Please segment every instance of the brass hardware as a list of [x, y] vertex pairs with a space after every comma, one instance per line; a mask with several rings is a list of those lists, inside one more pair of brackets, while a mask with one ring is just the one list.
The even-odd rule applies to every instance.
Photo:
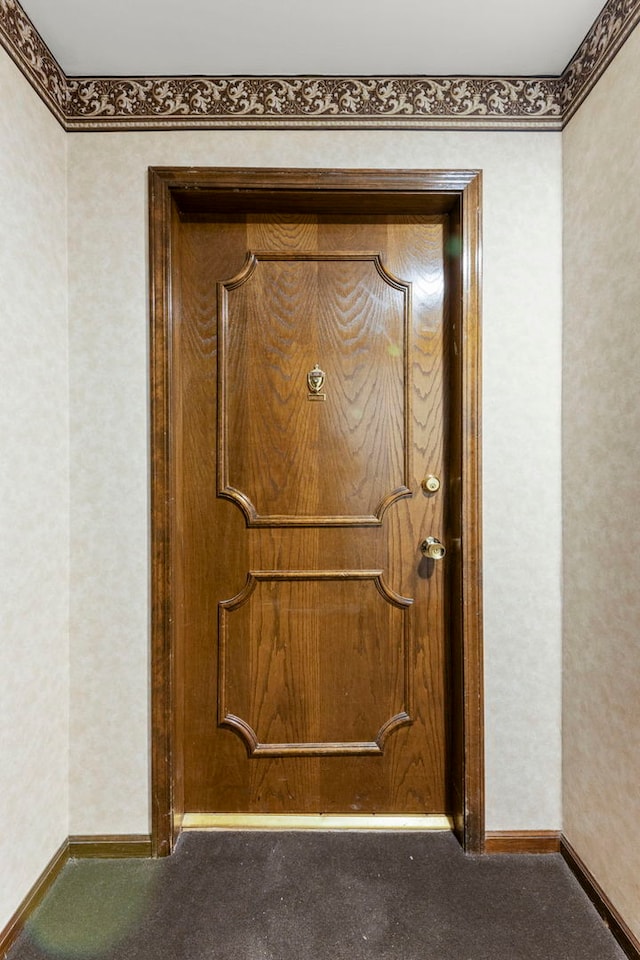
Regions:
[[424, 478], [421, 485], [424, 492], [427, 493], [435, 493], [440, 489], [441, 483], [440, 479], [434, 475], [429, 475], [425, 478]]
[[325, 374], [316, 362], [315, 367], [307, 373], [307, 383], [309, 391], [308, 398], [310, 400], [325, 400], [325, 395], [321, 393], [323, 387], [325, 382]]
[[436, 537], [429, 537], [422, 541], [420, 548], [423, 555], [428, 558], [434, 560], [440, 560], [446, 555], [446, 548]]
[[436, 831], [453, 830], [453, 824], [450, 816], [433, 814], [411, 815], [355, 815], [263, 814], [231, 814], [185, 813], [180, 827], [184, 830], [360, 830]]

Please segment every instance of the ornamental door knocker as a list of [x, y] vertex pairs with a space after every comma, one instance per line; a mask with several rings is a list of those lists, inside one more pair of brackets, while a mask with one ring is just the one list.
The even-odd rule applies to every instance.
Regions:
[[308, 397], [309, 400], [324, 401], [326, 398], [325, 394], [321, 392], [325, 382], [325, 374], [320, 368], [317, 363], [314, 368], [307, 373], [307, 385], [309, 390]]

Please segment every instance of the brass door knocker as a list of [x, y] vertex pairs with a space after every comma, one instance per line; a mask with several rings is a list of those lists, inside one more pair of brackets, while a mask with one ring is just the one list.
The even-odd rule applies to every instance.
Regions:
[[308, 400], [325, 400], [326, 396], [321, 392], [325, 382], [325, 373], [320, 368], [317, 363], [307, 374]]

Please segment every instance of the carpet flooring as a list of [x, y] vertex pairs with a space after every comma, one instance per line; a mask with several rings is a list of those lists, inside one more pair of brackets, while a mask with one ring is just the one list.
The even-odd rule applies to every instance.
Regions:
[[467, 857], [450, 834], [348, 833], [191, 833], [183, 835], [173, 856], [162, 860], [90, 860], [70, 861], [8, 955], [10, 960], [313, 960], [624, 960], [624, 955], [559, 855]]

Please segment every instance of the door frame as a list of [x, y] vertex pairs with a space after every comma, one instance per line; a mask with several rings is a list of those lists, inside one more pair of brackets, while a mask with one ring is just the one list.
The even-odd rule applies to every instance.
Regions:
[[451, 344], [449, 370], [452, 475], [448, 565], [451, 602], [451, 712], [452, 816], [455, 833], [467, 852], [480, 853], [484, 851], [484, 732], [483, 709], [480, 415], [481, 172], [477, 170], [383, 170], [151, 167], [149, 173], [150, 335], [151, 663], [151, 771], [152, 847], [155, 857], [170, 854], [181, 828], [180, 767], [175, 731], [176, 663], [173, 627], [173, 517], [171, 392], [173, 324], [171, 290], [173, 236], [179, 217], [202, 217], [212, 213], [239, 209], [300, 211], [426, 214], [448, 213], [451, 230], [446, 256], [451, 310], [449, 321]]

